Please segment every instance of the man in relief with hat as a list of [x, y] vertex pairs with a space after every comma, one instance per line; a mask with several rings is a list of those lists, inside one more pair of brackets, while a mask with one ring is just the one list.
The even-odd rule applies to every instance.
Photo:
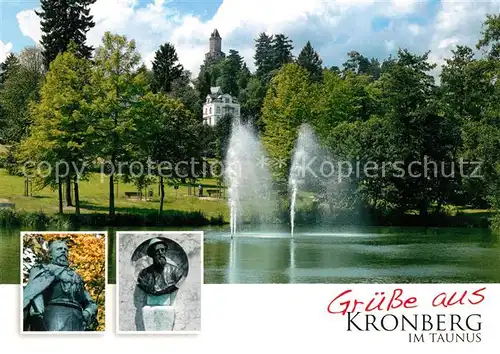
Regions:
[[150, 240], [147, 250], [147, 255], [153, 259], [153, 264], [140, 272], [138, 276], [138, 286], [149, 295], [160, 295], [169, 294], [179, 289], [179, 284], [184, 277], [183, 274], [183, 270], [167, 258], [166, 254], [168, 249], [168, 244], [163, 240], [158, 238], [154, 238]]

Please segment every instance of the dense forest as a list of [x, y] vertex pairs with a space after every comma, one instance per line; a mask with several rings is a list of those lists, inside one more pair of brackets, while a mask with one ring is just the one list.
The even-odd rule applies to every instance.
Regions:
[[[293, 41], [284, 34], [261, 33], [255, 40], [254, 69], [252, 73], [237, 50], [231, 49], [226, 57], [216, 60], [205, 60], [196, 78], [179, 61], [174, 44], [166, 43], [158, 48], [151, 69], [144, 64], [133, 39], [107, 32], [98, 48], [86, 45], [85, 33], [94, 25], [88, 10], [91, 1], [75, 1], [66, 9], [51, 7], [48, 0], [42, 0], [41, 20], [43, 35], [41, 46], [27, 47], [18, 54], [10, 54], [0, 67], [0, 143], [8, 147], [8, 152], [0, 157], [0, 165], [13, 174], [21, 174], [20, 167], [45, 161], [53, 166], [62, 160], [70, 163], [66, 179], [60, 180], [55, 172], [38, 179], [38, 186], [59, 189], [60, 212], [63, 207], [63, 188], [73, 188], [74, 200], [66, 200], [79, 213], [78, 181], [93, 170], [89, 168], [80, 176], [81, 166], [92, 166], [98, 161], [109, 161], [109, 215], [115, 214], [113, 184], [116, 177], [132, 180], [139, 188], [158, 179], [163, 192], [164, 178], [155, 174], [136, 177], [114, 171], [112, 166], [133, 161], [169, 161], [222, 159], [230, 130], [231, 117], [227, 116], [214, 128], [202, 124], [202, 105], [212, 86], [220, 86], [223, 92], [237, 97], [241, 105], [242, 120], [256, 127], [272, 160], [288, 161], [271, 167], [276, 186], [285, 193], [291, 155], [299, 128], [304, 122], [313, 127], [321, 144], [338, 160], [355, 163], [400, 161], [403, 168], [416, 161], [414, 176], [370, 176], [366, 174], [350, 177], [334, 200], [337, 207], [355, 210], [362, 208], [402, 214], [414, 211], [424, 218], [431, 213], [441, 213], [448, 205], [499, 210], [500, 203], [500, 14], [486, 16], [475, 48], [458, 45], [450, 54], [437, 77], [430, 75], [436, 64], [429, 62], [429, 53], [413, 53], [403, 48], [389, 58], [369, 58], [354, 50], [348, 53], [346, 62], [338, 66], [326, 67], [309, 41], [295, 58]], [[424, 168], [429, 161], [439, 163], [440, 174], [426, 176]], [[479, 173], [472, 162], [481, 162]], [[474, 174], [480, 173], [481, 178], [470, 178]]]

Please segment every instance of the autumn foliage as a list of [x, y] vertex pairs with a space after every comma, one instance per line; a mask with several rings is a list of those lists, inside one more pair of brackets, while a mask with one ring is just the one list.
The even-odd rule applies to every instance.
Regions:
[[64, 239], [69, 249], [69, 266], [73, 269], [81, 276], [90, 295], [96, 302], [98, 306], [97, 320], [98, 324], [95, 331], [103, 331], [105, 327], [105, 296], [106, 274], [106, 255], [105, 251], [106, 239], [104, 234], [70, 234], [55, 233], [53, 234], [25, 234], [23, 240], [23, 285], [28, 282], [29, 271], [34, 264], [39, 263], [47, 263], [50, 261], [49, 252], [49, 245], [51, 241]]

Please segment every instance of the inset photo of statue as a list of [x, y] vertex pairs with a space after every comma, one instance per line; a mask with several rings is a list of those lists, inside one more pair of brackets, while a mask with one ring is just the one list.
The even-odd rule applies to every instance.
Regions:
[[22, 232], [21, 237], [21, 269], [22, 289], [21, 294], [22, 312], [21, 333], [48, 332], [67, 332], [97, 333], [105, 331], [105, 289], [107, 281], [107, 263], [106, 259], [107, 241], [107, 233], [81, 232]]
[[143, 332], [158, 333], [199, 333], [201, 329], [201, 286], [203, 279], [203, 232], [117, 232], [117, 295], [118, 333], [139, 333]]

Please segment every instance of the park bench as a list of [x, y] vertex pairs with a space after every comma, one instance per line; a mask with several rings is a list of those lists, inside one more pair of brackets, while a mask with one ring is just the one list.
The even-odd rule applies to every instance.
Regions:
[[11, 200], [4, 199], [0, 199], [0, 208], [15, 208], [15, 204], [10, 201]]
[[137, 192], [125, 192], [125, 196], [128, 198], [132, 198], [133, 197], [137, 198], [139, 197], [139, 193]]
[[[139, 198], [141, 196], [139, 192], [124, 192], [125, 196], [130, 199], [130, 198], [134, 197], [135, 198]], [[147, 195], [149, 199], [153, 197], [153, 191], [148, 191]]]
[[219, 190], [214, 189], [211, 189], [207, 190], [207, 192], [210, 198], [212, 195], [213, 194], [217, 195], [219, 194]]

